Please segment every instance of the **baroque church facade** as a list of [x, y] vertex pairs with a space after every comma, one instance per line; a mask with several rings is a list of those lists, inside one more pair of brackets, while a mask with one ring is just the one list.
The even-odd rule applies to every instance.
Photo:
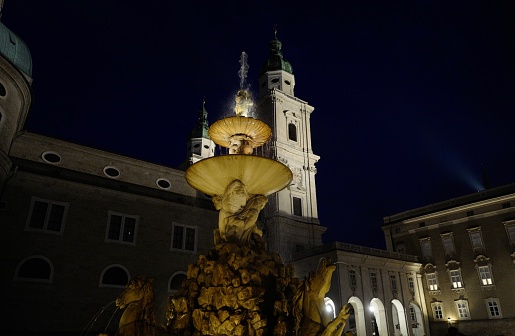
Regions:
[[[162, 322], [167, 298], [179, 289], [189, 264], [213, 245], [213, 230], [217, 227], [218, 215], [210, 199], [187, 184], [184, 170], [191, 164], [215, 154], [215, 146], [208, 136], [207, 111], [203, 105], [199, 112], [199, 120], [188, 141], [188, 157], [179, 168], [171, 168], [32, 133], [24, 127], [32, 101], [32, 63], [29, 49], [17, 35], [0, 22], [0, 224], [0, 238], [3, 248], [1, 282], [5, 300], [12, 303], [4, 318], [10, 323], [2, 330], [11, 335], [77, 335], [107, 332], [113, 335], [120, 314], [115, 312], [114, 301], [132, 277], [142, 275], [153, 276], [159, 317]], [[291, 169], [294, 177], [290, 186], [272, 195], [259, 219], [269, 251], [278, 253], [285, 263], [294, 263], [297, 277], [302, 278], [315, 269], [322, 256], [338, 264], [326, 302], [328, 309], [337, 312], [346, 304], [352, 305], [353, 313], [346, 328], [356, 335], [429, 335], [429, 329], [420, 264], [416, 257], [393, 251], [385, 251], [338, 242], [323, 245], [322, 236], [326, 229], [318, 220], [315, 176], [318, 156], [312, 152], [310, 118], [314, 108], [294, 94], [295, 78], [291, 64], [283, 58], [281, 42], [274, 36], [269, 45], [270, 53], [260, 72], [257, 107], [264, 122], [273, 126], [271, 140], [263, 154], [283, 163]]]

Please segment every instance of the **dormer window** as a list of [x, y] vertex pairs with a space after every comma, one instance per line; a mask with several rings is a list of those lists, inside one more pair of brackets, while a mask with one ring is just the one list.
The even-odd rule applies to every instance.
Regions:
[[480, 251], [484, 249], [484, 246], [482, 236], [481, 227], [478, 227], [474, 228], [468, 229], [470, 239], [472, 247], [474, 251]]

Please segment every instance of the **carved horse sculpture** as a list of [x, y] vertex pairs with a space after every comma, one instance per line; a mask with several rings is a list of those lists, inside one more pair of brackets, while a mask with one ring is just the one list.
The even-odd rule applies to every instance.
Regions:
[[115, 336], [142, 336], [165, 335], [164, 328], [156, 326], [155, 315], [155, 308], [153, 286], [153, 279], [145, 277], [137, 277], [128, 282], [125, 290], [116, 300], [116, 305], [121, 309], [125, 309], [120, 319], [119, 326]]
[[336, 267], [335, 265], [327, 265], [326, 259], [322, 258], [316, 271], [310, 273], [309, 277], [301, 283], [293, 299], [294, 306], [293, 311], [295, 318], [295, 331], [297, 336], [341, 336], [347, 319], [350, 314], [350, 308], [343, 307], [336, 318], [331, 322], [331, 317], [325, 310], [325, 303], [324, 298], [330, 288], [331, 277]]

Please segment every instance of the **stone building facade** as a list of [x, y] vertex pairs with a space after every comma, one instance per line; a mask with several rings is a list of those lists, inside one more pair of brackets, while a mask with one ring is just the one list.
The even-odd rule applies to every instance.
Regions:
[[[184, 164], [177, 168], [167, 167], [25, 131], [25, 124], [32, 101], [32, 64], [29, 50], [22, 40], [0, 22], [0, 243], [3, 247], [0, 283], [9, 309], [2, 315], [8, 323], [1, 331], [10, 335], [89, 335], [104, 332], [114, 334], [120, 314], [113, 302], [133, 276], [142, 275], [153, 276], [159, 322], [163, 322], [167, 298], [176, 292], [185, 276], [188, 265], [213, 246], [213, 230], [217, 227], [218, 215], [210, 199], [187, 184], [184, 171], [190, 164], [215, 154], [214, 145], [207, 135], [207, 113], [204, 107], [199, 111], [199, 122], [192, 132]], [[353, 304], [356, 320], [353, 329], [360, 336], [369, 333], [371, 317], [365, 310], [370, 306], [377, 308], [374, 316], [381, 334], [398, 335], [422, 335], [418, 330], [427, 329], [416, 261], [411, 257], [337, 243], [328, 249], [322, 246], [322, 235], [326, 229], [318, 220], [315, 179], [318, 156], [313, 153], [311, 145], [310, 118], [314, 108], [294, 95], [295, 79], [291, 65], [283, 58], [280, 41], [275, 37], [270, 43], [270, 55], [262, 70], [260, 78], [259, 118], [273, 127], [271, 141], [262, 154], [283, 162], [292, 170], [294, 178], [290, 186], [271, 196], [260, 220], [269, 249], [280, 254], [285, 262], [296, 260], [299, 278], [317, 266], [315, 262], [321, 255], [329, 256], [340, 265], [330, 295], [333, 299], [333, 310], [347, 302]], [[356, 285], [346, 283], [351, 269], [356, 272]], [[413, 317], [421, 327], [410, 326], [409, 314], [413, 305]], [[375, 272], [377, 281], [377, 289], [367, 280]], [[390, 288], [393, 275], [398, 289]]]
[[351, 305], [353, 313], [347, 324], [346, 329], [351, 331], [356, 335], [390, 335], [394, 336], [407, 335], [423, 336], [428, 334], [429, 329], [422, 278], [420, 273], [421, 265], [415, 256], [338, 242], [333, 242], [316, 248], [306, 252], [299, 253], [294, 263], [296, 272], [300, 276], [305, 275], [316, 268], [321, 258], [325, 258], [338, 265], [333, 275], [331, 287], [326, 299], [326, 304], [333, 313], [339, 311], [345, 305]]
[[426, 298], [426, 308], [429, 313], [431, 334], [436, 335], [445, 333], [445, 329], [451, 324], [467, 335], [515, 335], [515, 298], [514, 294], [515, 274], [515, 183], [503, 186], [484, 190], [476, 193], [415, 209], [384, 218], [383, 230], [389, 251], [417, 255], [422, 265]]

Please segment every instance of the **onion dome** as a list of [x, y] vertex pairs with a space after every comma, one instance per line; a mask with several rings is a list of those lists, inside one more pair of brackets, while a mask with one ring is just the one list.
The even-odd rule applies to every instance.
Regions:
[[267, 61], [263, 65], [261, 69], [260, 76], [269, 71], [273, 71], [282, 70], [287, 72], [293, 74], [292, 66], [288, 61], [283, 58], [282, 48], [282, 44], [277, 38], [277, 30], [274, 30], [274, 39], [269, 42], [269, 56]]

